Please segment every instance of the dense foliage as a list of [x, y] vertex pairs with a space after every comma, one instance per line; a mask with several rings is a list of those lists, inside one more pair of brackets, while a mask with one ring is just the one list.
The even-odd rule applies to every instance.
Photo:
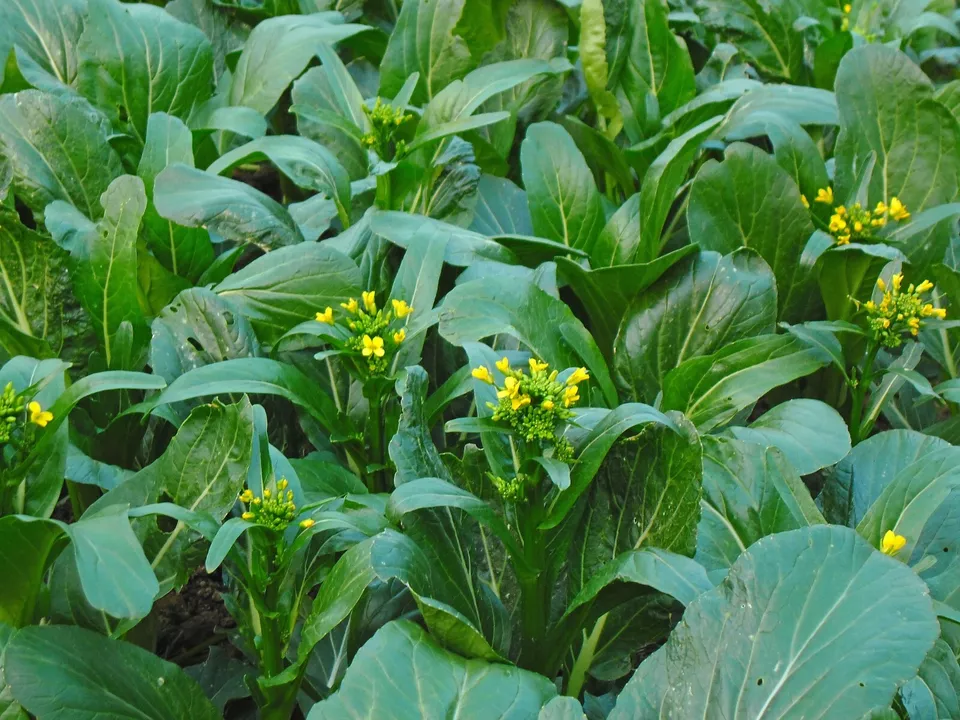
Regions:
[[4, 720], [134, 718], [471, 718], [631, 720], [652, 718], [960, 718], [960, 136], [960, 33], [953, 5], [939, 0], [668, 0], [155, 0], [0, 0], [0, 715]]

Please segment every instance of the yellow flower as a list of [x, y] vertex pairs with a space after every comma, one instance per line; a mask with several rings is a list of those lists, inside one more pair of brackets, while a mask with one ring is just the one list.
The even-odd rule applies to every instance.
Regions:
[[910, 329], [911, 334], [915, 336], [918, 335], [919, 330], [920, 326], [920, 322], [919, 318], [913, 317], [908, 320], [907, 324]]
[[851, 4], [848, 3], [843, 6], [843, 12], [847, 14], [851, 12], [852, 8]]
[[550, 410], [554, 409], [555, 405], [553, 401], [549, 399], [547, 399], [542, 402], [541, 406], [545, 409]]
[[890, 201], [889, 210], [890, 216], [896, 220], [901, 221], [911, 217], [905, 205], [896, 197], [893, 197]]
[[398, 345], [402, 343], [406, 339], [406, 334], [405, 329], [401, 328], [401, 329], [393, 334], [393, 339], [394, 343]]
[[355, 314], [359, 308], [359, 304], [355, 298], [350, 298], [347, 303], [341, 303], [341, 307], [342, 307], [350, 313]]
[[889, 555], [894, 555], [904, 547], [907, 541], [905, 537], [897, 534], [892, 530], [888, 530], [884, 535], [882, 539], [880, 548], [883, 553]]
[[839, 214], [832, 215], [830, 220], [829, 227], [830, 231], [835, 233], [844, 230], [847, 226], [847, 224]]
[[579, 367], [566, 379], [566, 384], [569, 386], [573, 386], [589, 379], [589, 375], [585, 367]]
[[51, 412], [43, 410], [40, 404], [36, 400], [29, 403], [28, 408], [30, 415], [30, 422], [42, 428], [47, 426], [47, 425], [54, 417]]
[[246, 489], [240, 494], [239, 499], [240, 501], [246, 504], [250, 503], [253, 499], [253, 495], [251, 489]]
[[803, 205], [806, 209], [810, 209], [810, 204], [808, 200], [805, 195], [801, 194], [801, 201]]
[[244, 520], [249, 521], [254, 519], [254, 513], [247, 511], [242, 514], [241, 517]]
[[494, 382], [493, 378], [489, 370], [486, 366], [480, 366], [473, 369], [471, 374], [474, 378], [492, 385]]
[[503, 358], [495, 363], [498, 370], [503, 373], [507, 373], [510, 369], [510, 365], [509, 361], [507, 357], [503, 357]]
[[916, 292], [922, 294], [932, 290], [934, 286], [933, 283], [928, 280], [923, 280], [920, 284], [916, 289]]
[[363, 347], [361, 352], [364, 357], [374, 356], [379, 358], [385, 356], [384, 343], [383, 338], [378, 336], [372, 338], [368, 335], [364, 335], [362, 339]]
[[375, 291], [362, 291], [362, 299], [364, 306], [368, 313], [373, 314], [377, 312], [375, 301]]
[[877, 215], [885, 215], [888, 209], [886, 205], [883, 201], [879, 201], [876, 206], [874, 212]]
[[405, 300], [398, 300], [394, 299], [392, 302], [394, 312], [397, 318], [402, 319], [413, 312], [413, 308], [408, 305]]
[[315, 524], [315, 520], [311, 518], [307, 518], [300, 522], [299, 526], [303, 529], [307, 529], [311, 527]]
[[506, 398], [504, 397], [516, 398], [519, 392], [519, 381], [513, 377], [507, 377], [504, 382], [504, 388], [497, 393], [498, 398]]
[[863, 231], [863, 226], [862, 222], [858, 221], [855, 221], [854, 224], [853, 228], [854, 232], [858, 232], [858, 233]]
[[851, 235], [847, 233], [840, 236], [837, 241], [837, 245], [844, 245], [849, 244]]
[[818, 202], [832, 205], [834, 201], [834, 197], [832, 187], [828, 187], [819, 189], [815, 201]]
[[903, 273], [898, 273], [893, 275], [892, 280], [892, 285], [895, 292], [899, 291], [901, 287], [903, 279]]
[[268, 500], [271, 496], [271, 490], [266, 488], [263, 492], [263, 498]]
[[287, 480], [283, 477], [277, 484], [277, 486], [278, 490], [282, 491], [286, 490], [289, 484]]
[[845, 206], [844, 205], [840, 205], [835, 208], [835, 210], [836, 214], [840, 215], [842, 217], [846, 215], [847, 214], [847, 210]]
[[881, 292], [885, 292], [886, 290], [886, 285], [885, 281], [881, 278], [878, 278], [876, 283], [877, 287]]
[[529, 366], [532, 373], [543, 371], [549, 367], [549, 363], [537, 361], [535, 358], [530, 358], [528, 362], [529, 362]]
[[574, 385], [569, 385], [564, 391], [563, 402], [565, 407], [569, 407], [579, 401], [580, 397], [578, 393], [578, 388]]
[[316, 321], [327, 324], [334, 324], [333, 315], [333, 311], [332, 307], [327, 307], [324, 312], [316, 312]]
[[512, 409], [515, 411], [531, 403], [531, 399], [529, 395], [524, 395], [520, 396], [516, 396], [512, 398]]

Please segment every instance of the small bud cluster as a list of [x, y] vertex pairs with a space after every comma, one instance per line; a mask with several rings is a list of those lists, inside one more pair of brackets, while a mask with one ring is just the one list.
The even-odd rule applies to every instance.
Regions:
[[363, 136], [361, 141], [364, 146], [375, 151], [379, 157], [387, 160], [402, 157], [405, 152], [405, 143], [401, 140], [394, 143], [395, 135], [400, 127], [413, 118], [412, 114], [405, 113], [403, 109], [384, 103], [378, 96], [372, 109], [364, 105], [363, 109], [369, 120], [372, 127], [371, 131]]
[[[906, 207], [897, 197], [893, 197], [888, 204], [880, 201], [872, 211], [856, 202], [848, 208], [844, 205], [834, 205], [834, 196], [832, 187], [819, 189], [815, 202], [831, 205], [833, 210], [827, 229], [836, 240], [838, 245], [845, 245], [851, 242], [869, 242], [877, 239], [875, 233], [885, 227], [890, 220], [900, 222], [909, 219], [910, 214]], [[809, 207], [809, 203], [802, 197], [805, 206]]]
[[882, 279], [877, 280], [877, 287], [883, 294], [879, 303], [869, 301], [863, 304], [867, 317], [867, 323], [875, 338], [880, 344], [888, 348], [897, 348], [902, 342], [902, 336], [907, 333], [915, 337], [923, 326], [926, 318], [945, 319], [946, 311], [924, 301], [923, 296], [935, 287], [926, 279], [917, 286], [911, 284], [902, 291], [903, 276], [901, 272], [892, 277], [890, 289]]
[[498, 493], [504, 500], [512, 502], [520, 502], [524, 500], [526, 495], [526, 476], [522, 473], [511, 479], [505, 479], [498, 476], [489, 475], [490, 479]]
[[[264, 489], [262, 497], [256, 497], [248, 487], [239, 496], [239, 500], [247, 507], [241, 516], [243, 519], [278, 532], [285, 530], [296, 517], [297, 511], [293, 498], [293, 492], [288, 489], [288, 483], [287, 479], [281, 479], [277, 484], [275, 493], [269, 489]], [[313, 520], [307, 519], [300, 523], [301, 528], [307, 528], [313, 525]]]
[[[17, 393], [12, 382], [8, 382], [0, 396], [0, 444], [7, 444], [12, 440], [16, 431], [21, 428], [26, 429], [29, 423], [44, 429], [54, 417], [52, 413], [43, 409], [39, 402], [33, 401], [27, 403], [24, 397]], [[23, 417], [26, 410], [26, 418]]]
[[340, 344], [340, 349], [348, 352], [355, 356], [370, 375], [382, 375], [387, 372], [390, 360], [406, 338], [405, 319], [413, 313], [413, 309], [403, 300], [391, 299], [391, 309], [377, 307], [374, 291], [364, 291], [359, 303], [354, 297], [340, 305], [345, 312], [339, 320], [334, 317], [334, 311], [331, 306], [316, 314], [316, 321], [345, 328], [347, 337]]

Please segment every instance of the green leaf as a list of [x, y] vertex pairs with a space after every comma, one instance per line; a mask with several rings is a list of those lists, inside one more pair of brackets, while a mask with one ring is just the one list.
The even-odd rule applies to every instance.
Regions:
[[220, 79], [227, 67], [227, 55], [242, 48], [248, 33], [247, 28], [228, 14], [205, 0], [173, 0], [165, 5], [165, 10], [178, 19], [202, 30], [212, 45], [214, 56], [214, 74], [216, 79]]
[[957, 693], [960, 688], [960, 665], [949, 644], [942, 639], [938, 639], [920, 667], [916, 678], [910, 681], [901, 688], [901, 698], [910, 718], [929, 718], [933, 720], [946, 719], [960, 715], [960, 700]]
[[113, 180], [123, 172], [120, 159], [107, 142], [110, 131], [108, 123], [84, 99], [62, 95], [53, 95], [30, 90], [4, 96], [0, 100], [0, 152], [13, 167], [13, 186], [18, 196], [36, 213], [41, 213], [48, 204], [56, 200], [62, 200], [75, 206], [88, 217], [99, 218], [103, 210], [98, 200]]
[[[536, 717], [541, 707], [557, 694], [554, 685], [542, 676], [507, 665], [464, 659], [435, 645], [424, 630], [409, 621], [395, 621], [383, 627], [358, 652], [336, 694], [315, 705], [308, 716], [309, 720], [338, 720], [352, 713], [373, 717], [485, 717], [518, 720]], [[428, 686], [423, 685], [422, 678], [431, 678]]]
[[664, 648], [651, 661], [664, 664], [662, 670], [650, 670], [644, 663], [620, 696], [610, 720], [634, 719], [644, 696], [654, 701], [661, 714], [638, 717], [722, 717], [787, 718], [805, 715], [858, 718], [874, 707], [888, 707], [899, 685], [913, 677], [938, 635], [938, 625], [922, 581], [901, 563], [876, 552], [849, 529], [833, 526], [817, 526], [774, 535], [758, 542], [740, 557], [723, 583], [692, 602]]
[[553, 123], [537, 123], [529, 128], [521, 147], [521, 165], [533, 227], [537, 235], [592, 253], [597, 238], [605, 222], [600, 194], [595, 186], [592, 174], [583, 157], [570, 135], [560, 126]]
[[32, 624], [37, 618], [37, 606], [46, 572], [64, 547], [62, 528], [53, 522], [36, 521], [32, 519], [14, 515], [0, 517], [0, 570], [6, 579], [0, 591], [0, 622], [17, 628]]
[[640, 195], [641, 215], [644, 219], [635, 256], [640, 261], [651, 261], [658, 257], [663, 245], [669, 238], [662, 238], [663, 228], [678, 192], [687, 179], [688, 174], [702, 142], [719, 125], [719, 118], [713, 117], [693, 127], [671, 141], [664, 150], [652, 163], [643, 178]]
[[960, 450], [952, 446], [930, 452], [900, 470], [884, 488], [857, 525], [857, 531], [875, 547], [879, 547], [883, 536], [889, 529], [907, 538], [907, 544], [902, 551], [904, 558], [911, 554], [926, 524], [950, 494], [955, 492], [960, 485]]
[[79, 48], [78, 90], [105, 113], [115, 127], [130, 129], [134, 137], [142, 144], [146, 137], [148, 118], [153, 112], [165, 112], [184, 120], [213, 93], [213, 49], [202, 31], [178, 20], [162, 9], [146, 4], [127, 5], [113, 0], [88, 0], [88, 13]]
[[343, 23], [343, 16], [334, 12], [316, 12], [308, 15], [285, 15], [264, 20], [255, 27], [245, 44], [234, 71], [228, 94], [229, 104], [248, 107], [265, 115], [272, 109], [291, 82], [301, 74], [315, 55], [319, 44], [333, 44], [365, 30], [367, 26]]
[[712, 252], [702, 252], [675, 265], [646, 292], [636, 294], [636, 299], [623, 316], [614, 345], [614, 367], [619, 384], [635, 399], [651, 401], [657, 396], [668, 373], [688, 360], [715, 352], [735, 341], [771, 332], [776, 319], [776, 288], [773, 276], [767, 264], [753, 252], [740, 250], [724, 257]]
[[227, 239], [239, 243], [252, 243], [265, 250], [304, 241], [296, 223], [285, 208], [268, 196], [244, 183], [205, 172], [180, 164], [172, 164], [157, 176], [154, 199], [158, 213], [163, 217], [187, 227], [207, 228]]
[[309, 378], [293, 366], [262, 358], [241, 358], [199, 367], [186, 373], [178, 378], [159, 395], [136, 408], [146, 413], [164, 405], [196, 398], [238, 393], [277, 395], [285, 398], [304, 409], [327, 429], [337, 428], [337, 412], [330, 397]]
[[685, 361], [664, 377], [662, 408], [681, 410], [697, 427], [700, 432], [706, 432], [730, 422], [739, 411], [753, 403], [771, 389], [805, 376], [830, 363], [829, 355], [818, 348], [811, 348], [795, 337], [780, 335], [764, 335], [731, 343], [713, 354]]
[[708, 436], [703, 439], [703, 491], [702, 514], [697, 535], [697, 560], [709, 571], [726, 571], [748, 547], [767, 536], [824, 522], [796, 471], [784, 454], [774, 447], [764, 447], [738, 439]]
[[185, 228], [159, 216], [154, 201], [154, 186], [156, 178], [167, 166], [175, 162], [193, 167], [194, 162], [192, 133], [182, 121], [165, 113], [155, 113], [148, 118], [143, 151], [136, 174], [144, 181], [148, 205], [143, 217], [143, 228], [149, 247], [166, 268], [175, 274], [193, 281], [197, 281], [214, 260], [214, 250], [207, 231], [203, 228]]
[[629, 14], [626, 27], [630, 34], [627, 55], [618, 80], [635, 117], [641, 128], [646, 125], [648, 96], [655, 98], [658, 115], [657, 120], [683, 105], [695, 96], [695, 84], [692, 61], [684, 43], [670, 32], [667, 17], [667, 8], [658, 0], [646, 0], [629, 4]]
[[697, 175], [691, 190], [687, 215], [690, 233], [704, 249], [728, 253], [740, 247], [749, 247], [757, 251], [770, 266], [776, 278], [780, 318], [788, 321], [807, 316], [814, 288], [813, 277], [800, 261], [802, 252], [814, 228], [809, 213], [801, 203], [800, 192], [795, 182], [778, 164], [776, 160], [757, 148], [739, 143], [728, 147], [723, 163], [707, 163]]
[[620, 112], [616, 97], [608, 89], [609, 73], [607, 59], [607, 48], [606, 25], [604, 17], [604, 8], [602, 0], [584, 0], [580, 7], [580, 31], [579, 54], [587, 89], [600, 115], [608, 120], [614, 120]]
[[[559, 525], [586, 491], [602, 467], [609, 452], [625, 431], [642, 426], [662, 426], [683, 437], [687, 445], [694, 443], [695, 435], [689, 427], [679, 425], [668, 416], [649, 406], [636, 403], [628, 403], [606, 412], [577, 444], [577, 462], [571, 473], [571, 486], [559, 495], [551, 507], [546, 519], [540, 524], [540, 529], [551, 529]], [[655, 492], [668, 493], [673, 480], [668, 470], [657, 475]], [[647, 526], [637, 528], [637, 538], [642, 541], [650, 531], [658, 515], [655, 509], [649, 513]], [[681, 455], [677, 459], [678, 464], [684, 461], [683, 451], [690, 450], [682, 443], [672, 439], [664, 443]], [[643, 506], [645, 502], [643, 495], [631, 498]], [[610, 458], [614, 468], [623, 461]], [[664, 468], [650, 468], [651, 472], [659, 473]], [[679, 524], [683, 526], [683, 518]]]
[[78, 64], [77, 45], [80, 38], [87, 9], [87, 0], [33, 0], [29, 2], [15, 0], [0, 7], [0, 53], [5, 58], [14, 44], [27, 53], [32, 60], [64, 86], [72, 85], [76, 77]]
[[337, 307], [351, 297], [358, 297], [362, 288], [360, 271], [349, 257], [323, 244], [302, 243], [269, 252], [228, 277], [214, 288], [215, 293], [231, 302], [251, 323], [264, 343], [274, 343], [288, 330], [299, 323], [312, 318], [328, 306]]
[[198, 720], [216, 720], [221, 716], [204, 695], [200, 687], [178, 667], [137, 646], [108, 638], [92, 631], [66, 626], [39, 626], [18, 631], [6, 648], [4, 667], [6, 680], [18, 702], [32, 714], [53, 720], [90, 720], [98, 716], [131, 717], [133, 711], [140, 717], [161, 720], [177, 717]]
[[[876, 164], [869, 186], [869, 199], [889, 201], [894, 195], [904, 202], [912, 213], [955, 200], [958, 191], [957, 176], [960, 166], [960, 125], [942, 106], [933, 100], [933, 87], [930, 81], [906, 55], [890, 47], [878, 45], [858, 48], [848, 53], [841, 62], [836, 81], [837, 99], [841, 117], [841, 132], [837, 142], [837, 184], [846, 192], [852, 191], [856, 174], [869, 154], [876, 153]], [[861, 122], [862, 117], [874, 118], [868, 125]]]
[[833, 523], [856, 527], [888, 484], [905, 468], [919, 459], [939, 450], [950, 447], [946, 441], [910, 430], [891, 430], [871, 437], [858, 444], [845, 459], [838, 464], [827, 477], [818, 501], [827, 519]]
[[137, 277], [137, 239], [146, 205], [143, 181], [134, 176], [126, 175], [116, 179], [104, 193], [100, 201], [104, 211], [104, 217], [97, 223], [92, 222], [64, 201], [57, 201], [48, 206], [45, 215], [46, 224], [57, 243], [70, 253], [73, 266], [72, 278], [76, 295], [88, 313], [102, 342], [107, 367], [131, 367], [139, 347], [134, 348], [129, 358], [120, 354], [118, 337], [125, 322], [133, 326], [135, 345], [145, 343], [146, 325], [138, 302]]
[[191, 288], [180, 293], [176, 298], [153, 322], [149, 364], [154, 373], [162, 377], [169, 383], [194, 368], [226, 360], [259, 355], [260, 347], [252, 328], [245, 316], [230, 302], [204, 288]]
[[751, 423], [749, 427], [732, 426], [727, 430], [732, 436], [744, 441], [781, 450], [800, 475], [807, 475], [838, 463], [849, 453], [851, 446], [850, 437], [845, 421], [834, 409], [820, 401], [808, 399], [793, 399], [776, 406]]
[[207, 172], [222, 175], [243, 164], [267, 160], [299, 187], [325, 194], [335, 202], [342, 219], [349, 223], [349, 211], [351, 195], [349, 175], [333, 154], [320, 144], [306, 138], [292, 135], [260, 137], [223, 155], [207, 168]]
[[534, 231], [525, 192], [508, 179], [485, 174], [480, 177], [477, 194], [477, 203], [474, 216], [469, 227], [472, 231], [488, 236], [501, 235], [532, 235]]
[[467, 11], [466, 0], [414, 0], [403, 5], [387, 46], [380, 69], [380, 96], [393, 97], [413, 73], [419, 73], [419, 80], [411, 99], [412, 103], [420, 105], [431, 99], [453, 81], [462, 77], [476, 65], [466, 41], [458, 31], [458, 23]]
[[446, 239], [444, 261], [448, 264], [460, 267], [467, 267], [480, 260], [494, 260], [512, 264], [515, 260], [514, 254], [498, 243], [477, 232], [419, 215], [390, 211], [374, 211], [370, 217], [370, 229], [378, 235], [403, 248], [409, 248], [416, 244], [427, 244], [437, 237]]
[[717, 135], [729, 141], [746, 139], [758, 135], [765, 134], [770, 123], [770, 113], [783, 119], [803, 126], [812, 125], [838, 125], [840, 120], [836, 97], [833, 92], [816, 88], [783, 84], [765, 84], [754, 87], [734, 104], [722, 125], [718, 130]]
[[528, 347], [538, 357], [558, 369], [585, 365], [591, 373], [591, 381], [587, 387], [598, 404], [615, 404], [616, 395], [606, 364], [592, 337], [566, 304], [537, 287], [534, 282], [501, 277], [488, 280], [479, 279], [462, 284], [447, 294], [441, 307], [439, 332], [446, 340], [456, 345], [477, 341], [501, 333], [509, 334]]
[[436, 315], [431, 312], [437, 297], [446, 246], [446, 240], [441, 236], [432, 236], [425, 242], [416, 244], [408, 248], [397, 271], [389, 297], [393, 299], [404, 300], [416, 311], [406, 323], [407, 336], [397, 353], [393, 366], [398, 369], [420, 362], [427, 329], [436, 323]]

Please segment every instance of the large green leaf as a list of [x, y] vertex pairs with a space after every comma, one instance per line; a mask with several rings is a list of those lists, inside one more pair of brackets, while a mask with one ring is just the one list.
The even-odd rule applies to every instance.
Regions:
[[525, 192], [508, 179], [485, 174], [479, 179], [476, 208], [469, 229], [488, 236], [499, 235], [533, 235], [533, 227]]
[[370, 215], [370, 230], [400, 247], [408, 248], [416, 244], [425, 244], [438, 237], [446, 240], [444, 261], [448, 264], [461, 267], [467, 267], [480, 260], [494, 260], [511, 264], [517, 260], [511, 251], [480, 233], [427, 217], [392, 211], [377, 211]]
[[746, 548], [768, 535], [824, 522], [796, 471], [777, 448], [767, 448], [732, 438], [708, 437], [703, 439], [703, 511], [698, 530], [696, 559], [709, 571], [729, 569]]
[[202, 30], [213, 47], [215, 78], [220, 79], [227, 67], [227, 54], [241, 49], [249, 32], [247, 28], [228, 14], [205, 0], [173, 0], [165, 5], [165, 10], [178, 19]]
[[255, 27], [245, 44], [234, 71], [228, 95], [230, 105], [246, 106], [266, 115], [271, 110], [291, 82], [301, 74], [317, 52], [318, 43], [332, 44], [365, 30], [366, 26], [344, 23], [342, 14], [332, 12], [317, 12], [305, 15], [285, 15], [264, 20]]
[[649, 263], [617, 265], [588, 270], [581, 265], [567, 258], [559, 257], [556, 260], [561, 277], [568, 283], [583, 303], [591, 321], [592, 332], [599, 346], [608, 358], [612, 356], [615, 337], [630, 303], [656, 282], [677, 263], [697, 251], [696, 246], [689, 245], [664, 255]]
[[534, 231], [538, 235], [590, 253], [605, 221], [601, 199], [586, 161], [569, 134], [560, 126], [553, 123], [538, 123], [529, 128], [521, 148], [521, 162], [524, 182]]
[[7, 58], [14, 44], [27, 53], [31, 59], [63, 85], [72, 85], [77, 74], [78, 64], [77, 49], [87, 8], [87, 0], [12, 0], [0, 6], [0, 56]]
[[773, 408], [746, 427], [733, 426], [727, 430], [733, 436], [744, 441], [781, 450], [800, 475], [807, 475], [837, 463], [846, 457], [851, 447], [850, 435], [844, 420], [834, 409], [820, 401], [802, 398], [787, 401]]
[[63, 95], [52, 95], [30, 90], [0, 97], [0, 149], [13, 168], [13, 186], [18, 196], [36, 213], [42, 213], [46, 205], [56, 200], [62, 200], [74, 205], [90, 217], [97, 218], [103, 213], [98, 200], [113, 180], [123, 172], [120, 160], [107, 141], [110, 131], [108, 123], [82, 98]]
[[[126, 175], [116, 179], [104, 193], [100, 200], [104, 213], [103, 219], [94, 223], [65, 201], [56, 201], [48, 206], [45, 215], [46, 225], [58, 244], [70, 253], [73, 269], [72, 278], [76, 295], [89, 315], [101, 340], [107, 367], [131, 367], [140, 343], [145, 341], [146, 327], [138, 299], [137, 272], [137, 242], [142, 217], [147, 205], [143, 182], [138, 177]], [[120, 338], [125, 323], [133, 327], [133, 347], [129, 339]]]
[[652, 401], [660, 391], [666, 374], [689, 359], [712, 353], [735, 341], [774, 331], [776, 316], [776, 285], [768, 265], [752, 251], [738, 251], [722, 257], [717, 253], [703, 252], [674, 266], [646, 292], [639, 294], [624, 316], [614, 344], [614, 368], [621, 387], [635, 399]]
[[325, 194], [335, 202], [342, 220], [349, 225], [350, 189], [350, 177], [334, 155], [323, 146], [309, 139], [293, 135], [284, 135], [259, 138], [226, 153], [208, 167], [207, 172], [224, 175], [240, 165], [263, 160], [268, 160], [293, 182], [300, 187]]
[[171, 163], [182, 163], [192, 167], [194, 162], [192, 133], [182, 121], [165, 113], [154, 113], [148, 118], [144, 147], [136, 174], [144, 181], [148, 204], [143, 218], [144, 233], [150, 248], [167, 269], [180, 276], [195, 282], [214, 260], [214, 250], [208, 233], [203, 227], [187, 228], [160, 217], [154, 202], [154, 186], [157, 176]]
[[902, 702], [911, 719], [928, 718], [932, 720], [945, 720], [960, 715], [960, 697], [957, 692], [960, 688], [960, 665], [950, 645], [939, 638], [919, 669], [918, 676], [907, 683], [901, 689]]
[[691, 236], [704, 249], [728, 253], [740, 247], [749, 247], [757, 251], [771, 267], [776, 278], [780, 319], [791, 321], [798, 317], [808, 317], [814, 278], [800, 262], [803, 250], [814, 228], [809, 213], [802, 204], [799, 190], [793, 179], [779, 166], [774, 158], [752, 146], [737, 143], [728, 148], [723, 163], [712, 162], [705, 165], [697, 175], [691, 191], [687, 216]]
[[[915, 214], [922, 210], [955, 200], [960, 190], [960, 125], [946, 108], [934, 100], [932, 83], [907, 56], [892, 48], [882, 45], [870, 45], [850, 51], [841, 61], [836, 80], [837, 99], [841, 117], [841, 130], [836, 149], [836, 173], [840, 197], [856, 191], [859, 177], [871, 154], [875, 154], [876, 162], [868, 187], [868, 200], [872, 203], [897, 197]], [[912, 261], [940, 261], [945, 246], [945, 239], [938, 251], [925, 249], [925, 243], [915, 238], [905, 251]]]
[[565, 303], [546, 293], [529, 280], [499, 277], [487, 280], [481, 279], [462, 284], [447, 294], [441, 307], [440, 334], [448, 341], [457, 345], [477, 341], [502, 333], [509, 334], [527, 346], [536, 355], [558, 369], [585, 364], [592, 375], [587, 388], [597, 404], [613, 405], [616, 400], [615, 390], [603, 357], [590, 334]]
[[314, 706], [309, 715], [310, 720], [340, 720], [349, 716], [388, 717], [398, 720], [450, 717], [500, 718], [504, 720], [523, 720], [536, 718], [540, 708], [556, 695], [556, 687], [544, 677], [507, 665], [491, 663], [481, 660], [466, 660], [437, 646], [422, 628], [408, 621], [396, 621], [385, 626], [364, 645], [353, 660], [337, 693]]
[[612, 79], [619, 83], [640, 128], [646, 126], [649, 98], [655, 99], [658, 115], [655, 121], [681, 106], [695, 96], [695, 85], [692, 61], [683, 41], [673, 35], [668, 25], [667, 8], [657, 0], [628, 3], [628, 17], [624, 28], [629, 37], [625, 39], [626, 56], [617, 76]]
[[467, 41], [458, 25], [467, 11], [467, 0], [415, 0], [404, 4], [385, 51], [380, 73], [380, 95], [392, 98], [414, 72], [420, 75], [411, 99], [412, 103], [421, 104], [431, 99], [452, 81], [464, 76], [475, 65]]
[[169, 383], [194, 368], [230, 359], [259, 355], [259, 344], [248, 320], [231, 302], [204, 288], [191, 288], [180, 293], [175, 299], [153, 322], [149, 363], [154, 373], [162, 377]]
[[249, 319], [261, 339], [266, 343], [273, 343], [288, 330], [299, 323], [312, 318], [328, 306], [336, 307], [351, 297], [358, 298], [362, 288], [360, 270], [349, 257], [323, 244], [302, 243], [269, 252], [228, 277], [215, 287], [214, 291], [237, 307], [244, 316]]
[[[737, 560], [723, 584], [699, 597], [689, 607], [661, 653], [646, 662], [663, 663], [662, 670], [650, 669], [645, 662], [620, 695], [610, 720], [640, 720], [659, 717], [793, 718], [803, 716], [859, 718], [874, 707], [888, 707], [899, 685], [913, 677], [937, 637], [939, 627], [923, 582], [901, 563], [876, 552], [849, 529], [834, 526], [817, 526], [774, 535], [757, 542]], [[654, 701], [644, 709], [643, 697]]]
[[0, 591], [0, 622], [16, 628], [31, 624], [36, 620], [37, 601], [40, 596], [45, 573], [63, 547], [63, 531], [56, 523], [35, 522], [30, 519], [12, 515], [0, 518], [0, 570], [6, 578]]
[[178, 667], [135, 645], [107, 638], [92, 631], [66, 626], [43, 626], [26, 628], [16, 633], [7, 647], [4, 659], [4, 675], [16, 700], [32, 714], [53, 720], [92, 720], [97, 717], [168, 719], [219, 720], [220, 715], [204, 695], [200, 687]]
[[178, 20], [162, 9], [146, 4], [122, 4], [116, 0], [88, 0], [89, 10], [79, 48], [78, 88], [95, 106], [102, 110], [117, 128], [127, 127], [141, 144], [145, 140], [150, 113], [165, 112], [184, 120], [211, 95], [213, 87], [213, 54], [211, 45], [201, 30]]
[[891, 430], [871, 437], [858, 444], [828, 475], [818, 502], [826, 518], [832, 523], [855, 526], [860, 522], [888, 484], [905, 468], [919, 459], [939, 450], [950, 447], [946, 441], [910, 430]]
[[252, 243], [265, 250], [303, 242], [303, 237], [296, 223], [284, 207], [265, 194], [244, 183], [208, 173], [178, 163], [169, 166], [156, 177], [154, 200], [158, 213], [163, 217], [185, 226], [195, 228], [207, 228], [227, 239], [239, 243]]
[[42, 358], [48, 352], [58, 353], [69, 336], [83, 332], [83, 321], [75, 315], [76, 302], [72, 296], [67, 269], [67, 255], [50, 238], [31, 231], [10, 215], [0, 215], [0, 277], [2, 281], [0, 293], [0, 342], [10, 355], [23, 354]]
[[796, 337], [781, 335], [764, 335], [731, 343], [713, 354], [688, 360], [664, 376], [662, 408], [681, 410], [703, 433], [729, 422], [742, 409], [749, 406], [770, 390], [812, 373], [831, 362], [829, 354], [819, 348], [810, 347]]

